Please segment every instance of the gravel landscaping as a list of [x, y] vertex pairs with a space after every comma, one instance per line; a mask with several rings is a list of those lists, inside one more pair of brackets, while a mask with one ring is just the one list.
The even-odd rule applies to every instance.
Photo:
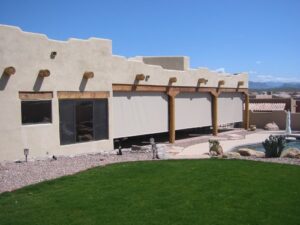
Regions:
[[72, 157], [57, 157], [57, 160], [50, 159], [44, 160], [40, 160], [24, 162], [18, 162], [20, 163], [12, 162], [0, 163], [0, 193], [7, 191], [12, 191], [28, 185], [33, 184], [67, 175], [73, 174], [98, 166], [104, 166], [108, 164], [129, 161], [148, 160], [152, 159], [152, 153], [146, 152], [134, 153], [136, 152], [123, 152], [123, 155], [109, 154], [91, 154], [83, 155]]

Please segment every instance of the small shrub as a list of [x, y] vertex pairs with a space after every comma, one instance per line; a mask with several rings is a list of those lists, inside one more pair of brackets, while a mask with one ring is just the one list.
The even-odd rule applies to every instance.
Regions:
[[265, 153], [266, 157], [270, 158], [271, 157], [280, 157], [281, 153], [286, 145], [286, 141], [285, 136], [276, 136], [270, 135], [268, 139], [267, 139], [263, 142], [262, 143], [265, 150]]

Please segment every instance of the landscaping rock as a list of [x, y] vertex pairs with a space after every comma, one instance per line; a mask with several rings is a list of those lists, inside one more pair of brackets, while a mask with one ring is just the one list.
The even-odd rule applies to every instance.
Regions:
[[250, 131], [255, 131], [256, 130], [256, 126], [254, 125], [250, 125], [250, 129], [249, 127]]
[[289, 148], [285, 150], [281, 153], [280, 157], [285, 158], [296, 158], [300, 159], [300, 150], [297, 148]]
[[225, 152], [223, 156], [225, 158], [239, 158], [242, 156], [237, 152]]
[[214, 157], [218, 156], [218, 153], [214, 151], [212, 151], [208, 154], [212, 157]]
[[270, 123], [269, 123], [264, 126], [265, 131], [266, 130], [273, 131], [278, 131], [279, 129], [278, 125], [274, 122]]
[[203, 154], [202, 154], [200, 158], [203, 159], [208, 159], [212, 157], [208, 154], [210, 153], [205, 153]]
[[261, 158], [265, 157], [265, 153], [263, 152], [258, 151], [246, 148], [239, 148], [237, 152], [242, 156], [250, 156], [254, 157]]
[[168, 158], [166, 152], [166, 145], [164, 144], [157, 144], [157, 152], [160, 159], [166, 159]]

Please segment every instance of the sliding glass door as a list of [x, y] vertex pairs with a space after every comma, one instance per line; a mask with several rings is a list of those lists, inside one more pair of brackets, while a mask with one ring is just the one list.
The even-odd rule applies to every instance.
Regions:
[[60, 127], [60, 141], [62, 145], [67, 144], [97, 140], [108, 139], [108, 104], [107, 99], [98, 99], [96, 100], [60, 100], [59, 103]]
[[83, 102], [79, 102], [75, 105], [76, 111], [75, 115], [76, 119], [76, 142], [80, 142], [89, 141], [93, 140], [94, 135], [93, 134], [93, 102], [89, 101], [85, 101]]

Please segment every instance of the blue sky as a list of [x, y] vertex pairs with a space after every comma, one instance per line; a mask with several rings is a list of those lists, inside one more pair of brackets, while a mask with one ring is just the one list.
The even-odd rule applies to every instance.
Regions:
[[207, 67], [212, 70], [224, 71], [232, 73], [241, 72], [249, 72], [250, 80], [259, 81], [300, 81], [300, 0], [180, 0], [108, 0], [104, 1], [96, 0], [0, 0], [1, 11], [0, 16], [0, 23], [17, 26], [26, 31], [44, 33], [51, 39], [66, 40], [71, 37], [87, 39], [85, 38], [94, 37], [113, 39], [113, 54], [129, 57], [139, 55], [185, 55], [190, 57], [192, 68]]

